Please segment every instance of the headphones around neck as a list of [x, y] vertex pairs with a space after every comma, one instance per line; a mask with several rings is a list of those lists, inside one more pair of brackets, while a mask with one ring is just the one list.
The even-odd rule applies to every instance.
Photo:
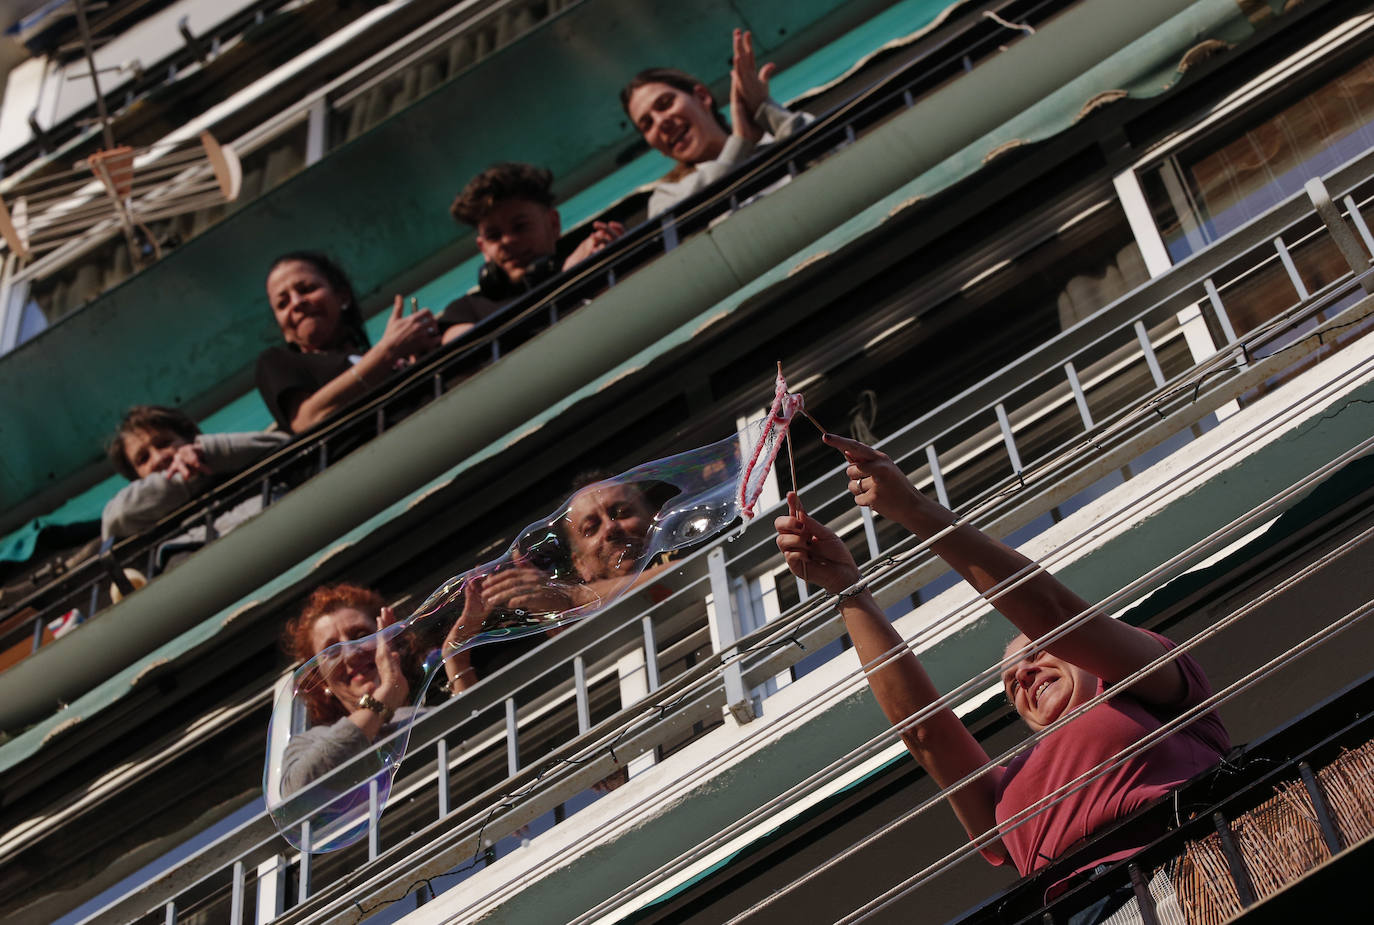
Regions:
[[504, 270], [492, 262], [486, 262], [479, 271], [478, 282], [479, 292], [485, 297], [494, 301], [504, 301], [513, 299], [531, 290], [561, 272], [561, 264], [556, 255], [547, 255], [537, 259], [529, 264], [520, 280], [516, 282], [512, 281]]

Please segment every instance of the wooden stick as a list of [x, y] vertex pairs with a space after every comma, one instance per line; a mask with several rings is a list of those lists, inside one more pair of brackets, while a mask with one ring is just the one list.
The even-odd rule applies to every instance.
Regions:
[[[795, 509], [789, 503], [789, 514], [794, 517], [798, 517], [801, 512], [794, 458], [790, 438], [790, 429], [783, 432], [788, 455], [793, 497], [797, 497], [797, 503]], [[809, 584], [804, 560], [802, 566], [802, 582]]]
[[823, 437], [829, 432], [822, 425], [803, 407], [799, 409], [804, 416], [814, 425]]
[[[807, 411], [803, 405], [799, 410], [816, 428], [823, 437], [829, 432]], [[779, 377], [786, 381], [783, 374], [780, 361], [775, 361], [777, 365], [777, 372]]]

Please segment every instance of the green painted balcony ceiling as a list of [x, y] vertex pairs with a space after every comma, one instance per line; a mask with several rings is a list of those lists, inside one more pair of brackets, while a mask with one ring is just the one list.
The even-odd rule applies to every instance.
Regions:
[[548, 166], [558, 177], [581, 176], [584, 183], [609, 170], [614, 155], [634, 139], [617, 100], [619, 88], [642, 67], [670, 63], [717, 82], [727, 73], [729, 29], [742, 25], [754, 30], [763, 59], [787, 64], [890, 4], [876, 0], [704, 0], [690, 4], [633, 0], [585, 0], [266, 195], [0, 360], [0, 441], [0, 513], [99, 461], [101, 444], [128, 405], [152, 402], [206, 411], [209, 393], [250, 368], [259, 350], [279, 340], [265, 303], [261, 282], [274, 255], [303, 247], [328, 251], [348, 268], [360, 293], [370, 294], [470, 235], [447, 214], [452, 196], [469, 177], [496, 160], [523, 160]]

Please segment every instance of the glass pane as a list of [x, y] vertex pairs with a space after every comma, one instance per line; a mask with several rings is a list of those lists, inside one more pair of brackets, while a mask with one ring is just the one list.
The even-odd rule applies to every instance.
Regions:
[[1143, 176], [1145, 191], [1172, 258], [1176, 261], [1248, 222], [1300, 189], [1308, 178], [1326, 173], [1374, 145], [1374, 62], [1364, 61], [1277, 113], [1261, 112], [1239, 126], [1216, 133], [1188, 152], [1168, 160]]

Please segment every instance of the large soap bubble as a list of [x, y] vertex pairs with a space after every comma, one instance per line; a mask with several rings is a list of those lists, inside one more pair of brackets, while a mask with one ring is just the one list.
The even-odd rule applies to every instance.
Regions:
[[[267, 805], [280, 832], [296, 847], [316, 852], [342, 848], [364, 836], [372, 804], [379, 813], [389, 796], [392, 778], [406, 750], [411, 724], [432, 702], [475, 683], [468, 653], [475, 646], [545, 633], [598, 612], [670, 567], [671, 560], [752, 515], [767, 473], [801, 397], [786, 394], [781, 378], [770, 414], [724, 441], [643, 465], [578, 490], [556, 512], [522, 530], [501, 557], [461, 573], [443, 584], [407, 619], [378, 630], [375, 624], [357, 624], [351, 638], [320, 651], [295, 672], [274, 700], [263, 786]], [[406, 705], [392, 713], [370, 696], [385, 683], [406, 692]]]

